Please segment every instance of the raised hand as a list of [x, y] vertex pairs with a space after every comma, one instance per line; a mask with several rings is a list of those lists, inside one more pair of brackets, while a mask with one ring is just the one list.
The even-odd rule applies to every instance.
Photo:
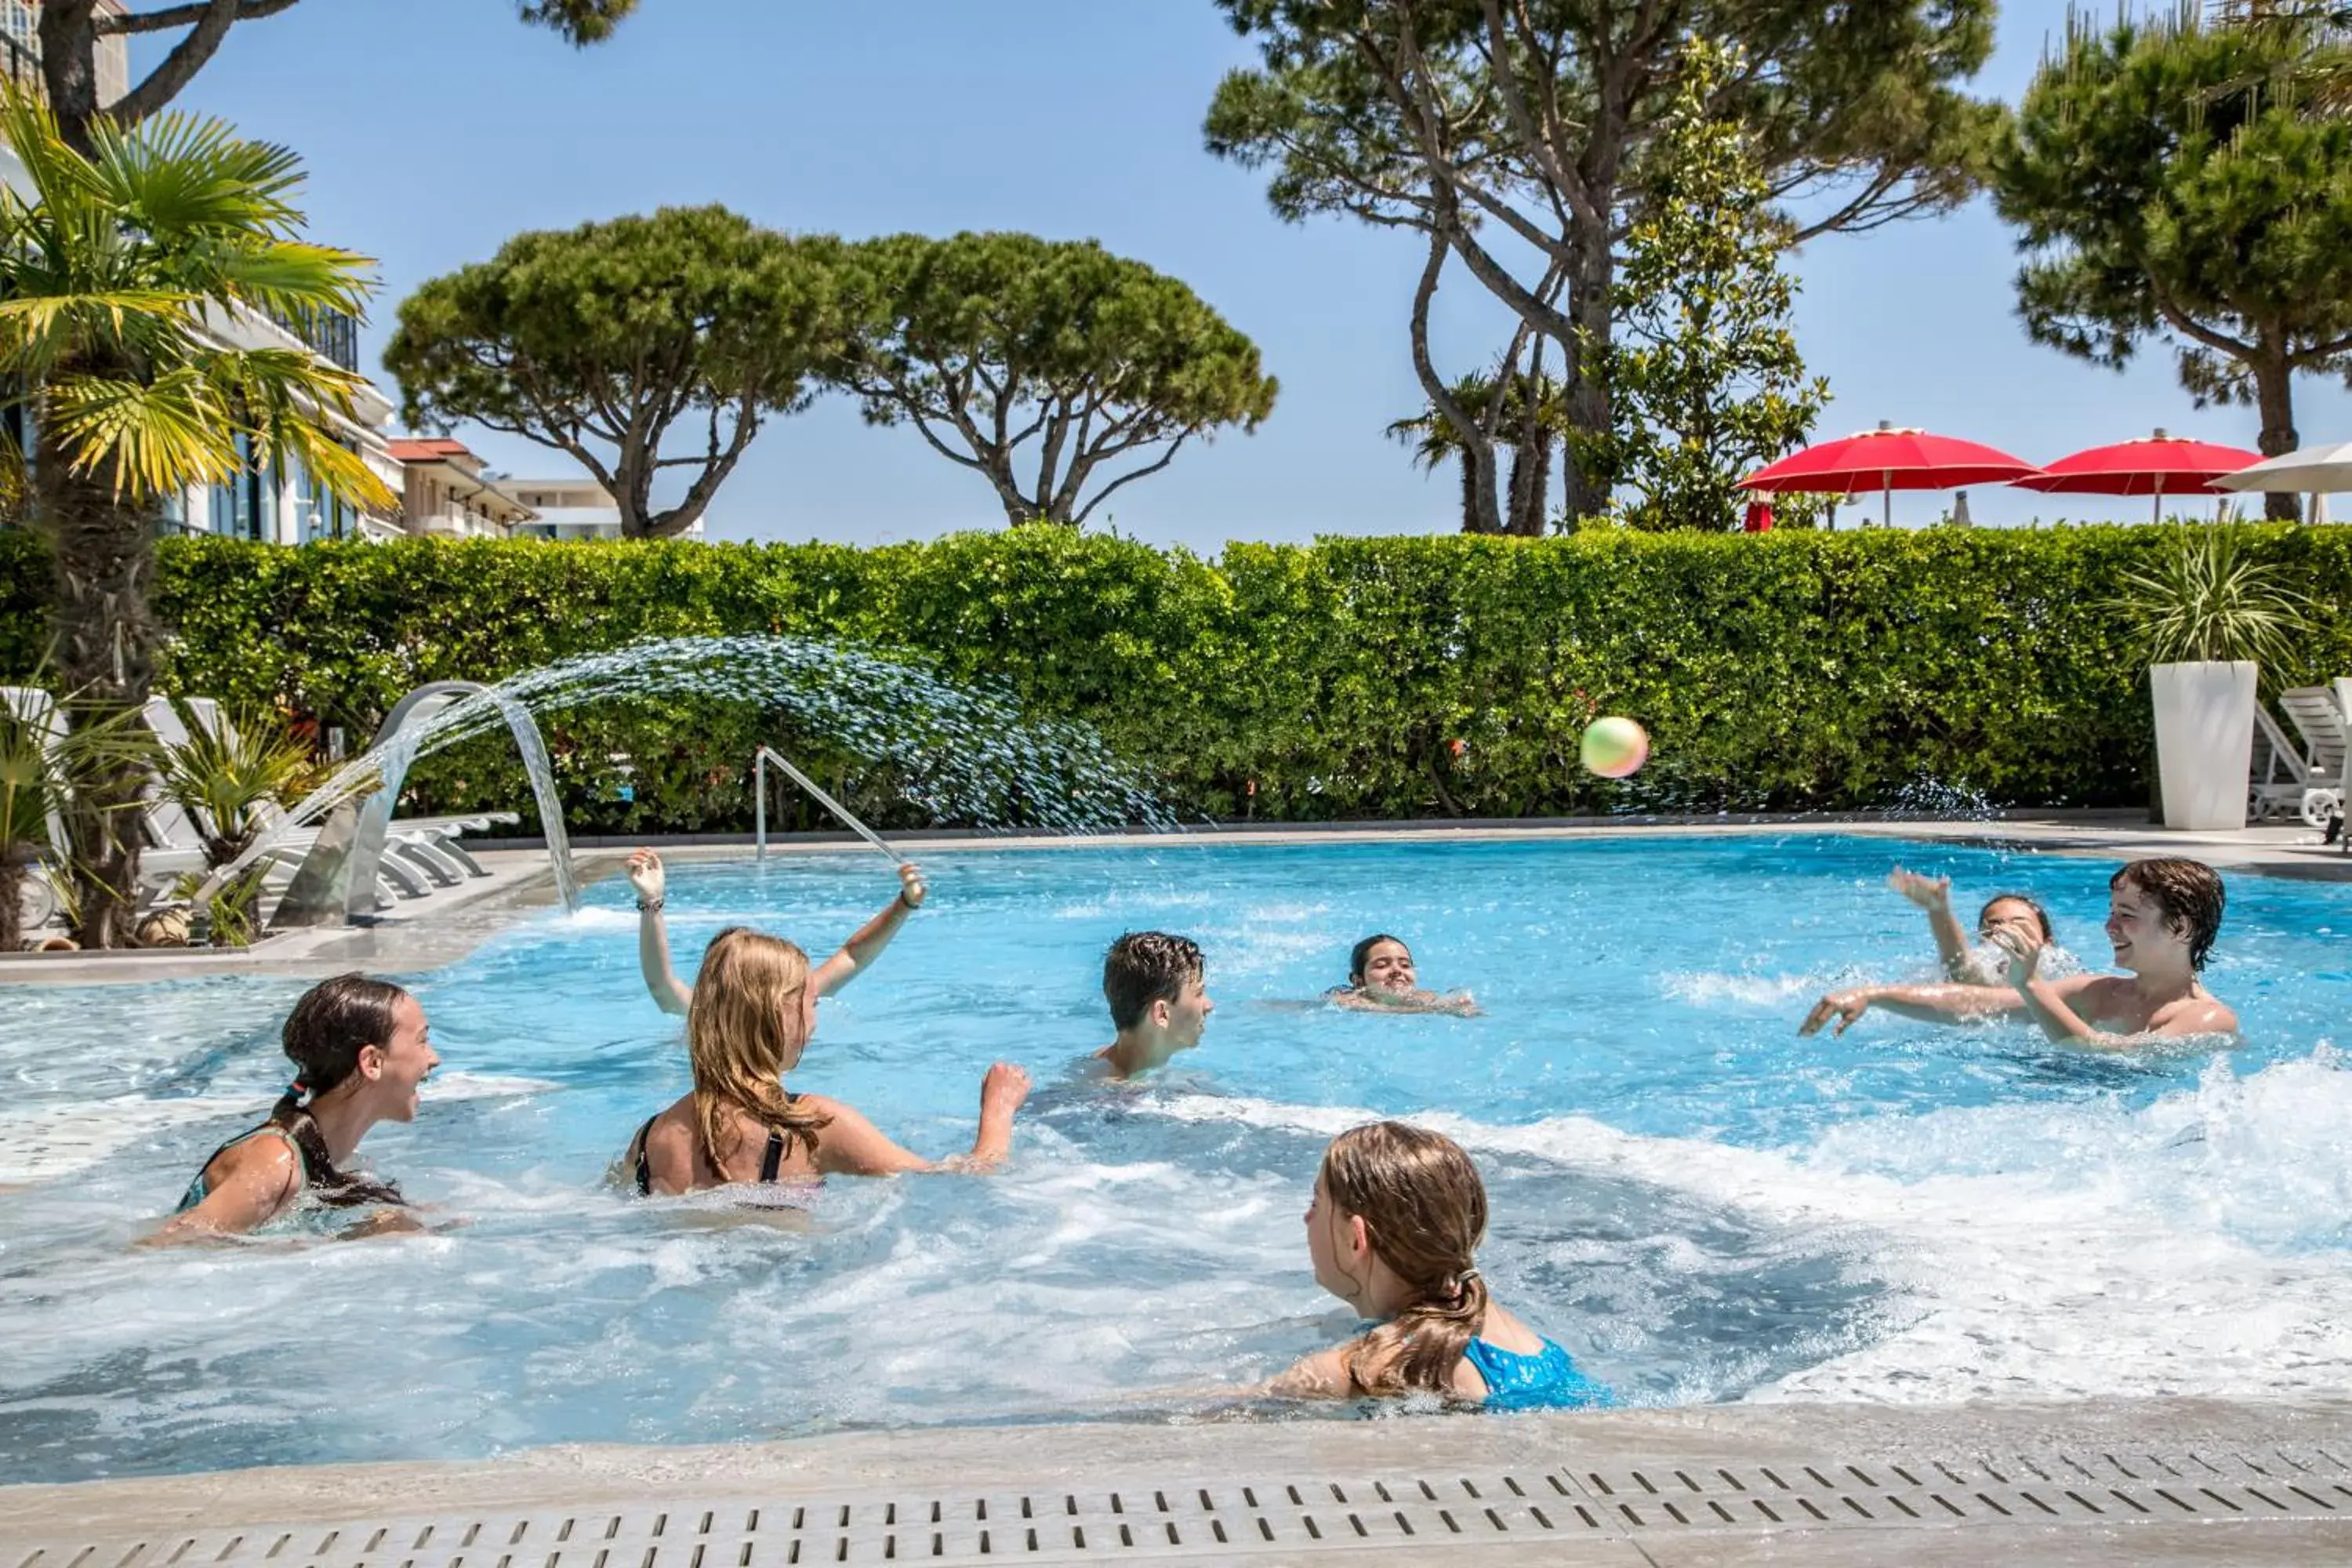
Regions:
[[919, 909], [928, 895], [928, 888], [919, 866], [912, 862], [900, 863], [898, 869], [901, 883], [900, 899], [909, 910]]
[[1931, 912], [1949, 908], [1949, 877], [1933, 878], [1898, 867], [1888, 877], [1888, 885], [1915, 905]]
[[1031, 1077], [1025, 1069], [1016, 1064], [999, 1062], [992, 1065], [984, 1076], [982, 1089], [982, 1113], [983, 1120], [996, 1117], [1010, 1118], [1025, 1100], [1032, 1088]]
[[631, 855], [626, 867], [627, 877], [641, 903], [655, 904], [663, 898], [666, 885], [666, 874], [658, 853], [649, 848], [640, 848]]
[[1814, 1036], [1834, 1016], [1839, 1021], [1832, 1037], [1841, 1036], [1865, 1014], [1870, 1005], [1870, 997], [1866, 992], [1856, 990], [1827, 994], [1814, 1006], [1800, 1026], [1800, 1037]]

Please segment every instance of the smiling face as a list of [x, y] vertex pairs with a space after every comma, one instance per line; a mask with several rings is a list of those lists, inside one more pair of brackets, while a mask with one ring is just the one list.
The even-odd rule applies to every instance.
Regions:
[[441, 1061], [429, 1038], [429, 1026], [421, 1005], [413, 995], [403, 994], [392, 1009], [393, 1026], [388, 1041], [362, 1047], [358, 1069], [367, 1081], [370, 1093], [378, 1100], [384, 1120], [412, 1121], [417, 1113], [420, 1085]]
[[1402, 942], [1385, 940], [1374, 944], [1365, 957], [1359, 983], [1362, 989], [1401, 994], [1412, 993], [1416, 987], [1416, 973], [1410, 951]]
[[1980, 916], [1979, 934], [1982, 940], [1992, 941], [1998, 931], [2009, 931], [2037, 946], [2049, 939], [2040, 916], [2033, 907], [2022, 899], [2000, 897], [1986, 906]]
[[2122, 881], [2111, 888], [2110, 912], [2105, 926], [2117, 965], [2136, 971], [2156, 965], [2184, 961], [2188, 943], [2156, 900], [2129, 881]]

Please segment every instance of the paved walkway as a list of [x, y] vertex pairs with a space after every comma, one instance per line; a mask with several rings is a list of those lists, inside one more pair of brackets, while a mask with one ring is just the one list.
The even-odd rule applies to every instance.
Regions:
[[1587, 1415], [920, 1430], [720, 1447], [556, 1447], [473, 1464], [277, 1468], [77, 1485], [0, 1488], [0, 1568], [757, 1568], [786, 1563], [1189, 1561], [1287, 1563], [1334, 1552], [1346, 1562], [1612, 1564], [1676, 1568], [1771, 1563], [1945, 1564], [2308, 1563], [2352, 1562], [2352, 1405], [2243, 1405], [2202, 1401], [2128, 1401], [2015, 1406], [1744, 1405]]

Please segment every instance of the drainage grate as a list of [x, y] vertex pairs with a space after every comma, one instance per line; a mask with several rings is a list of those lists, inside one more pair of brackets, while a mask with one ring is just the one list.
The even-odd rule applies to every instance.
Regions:
[[1305, 1552], [1388, 1545], [1433, 1552], [1514, 1541], [1620, 1538], [1703, 1530], [1806, 1530], [2029, 1523], [2042, 1525], [2352, 1519], [2352, 1468], [2327, 1451], [2266, 1448], [2259, 1451], [2073, 1452], [1933, 1459], [1793, 1462], [1696, 1461], [1381, 1479], [1231, 1480], [1098, 1489], [844, 1494], [822, 1499], [730, 1500], [173, 1532], [117, 1542], [0, 1542], [0, 1568], [776, 1568], [794, 1564], [914, 1563], [935, 1564], [1258, 1554], [1286, 1559]]

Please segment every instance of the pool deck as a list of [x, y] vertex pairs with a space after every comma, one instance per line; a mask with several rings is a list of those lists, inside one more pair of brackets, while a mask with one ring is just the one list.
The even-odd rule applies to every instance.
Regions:
[[1524, 1416], [922, 1429], [715, 1447], [546, 1448], [472, 1463], [278, 1468], [70, 1485], [0, 1487], [0, 1568], [136, 1568], [173, 1563], [243, 1568], [699, 1568], [790, 1563], [1160, 1560], [1275, 1563], [1331, 1555], [1364, 1564], [1431, 1561], [1716, 1568], [1755, 1563], [2281, 1564], [2352, 1562], [2352, 1403], [2263, 1404], [2147, 1400], [2006, 1405], [1757, 1405]]
[[[1916, 842], [1957, 843], [2103, 859], [2187, 854], [2230, 871], [2312, 880], [2352, 881], [2352, 859], [2301, 825], [2259, 826], [2224, 833], [2174, 832], [2149, 824], [2142, 812], [2065, 811], [1964, 820], [1850, 816], [1720, 816], [1651, 820], [1620, 818], [1438, 821], [1231, 826], [1169, 834], [1032, 837], [916, 831], [893, 837], [916, 857], [1140, 847], [1162, 853], [1229, 845], [1286, 846], [1368, 842], [1458, 843], [1548, 842], [1671, 837], [1765, 837], [1822, 833]], [[239, 952], [164, 949], [97, 955], [75, 952], [0, 954], [0, 984], [90, 984], [247, 974], [315, 978], [354, 968], [405, 973], [457, 961], [509, 923], [514, 911], [551, 903], [554, 894], [542, 844], [491, 838], [475, 854], [490, 875], [387, 910], [371, 926], [281, 933]], [[619, 874], [629, 848], [650, 843], [670, 861], [744, 858], [753, 847], [748, 835], [573, 840], [575, 870], [583, 883]], [[842, 833], [774, 836], [768, 852], [778, 857], [856, 851], [863, 841]]]

